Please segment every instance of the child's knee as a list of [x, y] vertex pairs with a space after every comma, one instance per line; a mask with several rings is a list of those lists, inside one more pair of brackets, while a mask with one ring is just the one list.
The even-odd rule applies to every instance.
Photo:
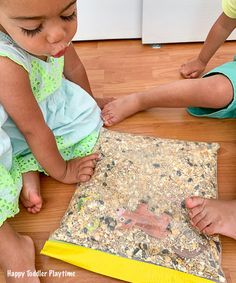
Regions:
[[211, 82], [210, 86], [212, 90], [212, 94], [211, 98], [209, 97], [211, 100], [214, 106], [214, 108], [218, 108], [217, 109], [226, 107], [228, 105], [232, 102], [234, 94], [234, 89], [231, 82], [226, 76], [220, 74], [211, 77]]

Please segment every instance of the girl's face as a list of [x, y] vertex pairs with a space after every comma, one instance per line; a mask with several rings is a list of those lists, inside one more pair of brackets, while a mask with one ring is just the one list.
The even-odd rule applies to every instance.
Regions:
[[76, 4], [76, 0], [0, 0], [0, 29], [6, 33], [22, 48], [32, 54], [40, 58], [44, 58], [47, 56], [59, 57], [64, 55], [66, 48], [72, 39], [76, 31], [77, 27]]

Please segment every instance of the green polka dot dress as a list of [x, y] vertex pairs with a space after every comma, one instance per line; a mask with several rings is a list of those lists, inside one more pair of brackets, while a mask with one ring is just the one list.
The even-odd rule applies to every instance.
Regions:
[[[17, 45], [9, 36], [0, 31], [0, 55], [8, 58], [20, 65], [28, 72], [32, 90], [42, 112], [45, 120], [47, 124], [55, 136], [58, 148], [64, 159], [67, 160], [77, 157], [82, 157], [91, 153], [96, 142], [103, 123], [100, 116], [100, 110], [96, 103], [90, 95], [79, 86], [68, 80], [63, 77], [64, 57], [57, 58], [49, 57], [47, 61], [43, 61], [26, 52]], [[19, 211], [18, 206], [18, 201], [22, 183], [21, 174], [30, 171], [44, 171], [33, 155], [24, 138], [10, 118], [6, 114], [2, 106], [0, 109], [4, 117], [0, 117], [0, 134], [5, 136], [4, 142], [0, 141], [0, 145], [6, 143], [2, 148], [8, 148], [5, 153], [0, 146], [0, 225], [9, 217], [11, 217]]]

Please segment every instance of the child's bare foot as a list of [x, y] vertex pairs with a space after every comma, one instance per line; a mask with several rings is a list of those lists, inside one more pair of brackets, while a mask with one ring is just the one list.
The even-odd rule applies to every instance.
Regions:
[[28, 212], [33, 213], [38, 213], [40, 210], [42, 206], [42, 198], [40, 194], [40, 184], [39, 173], [37, 172], [28, 172], [23, 174], [23, 188], [21, 192], [20, 198], [23, 205], [27, 208]]
[[206, 65], [198, 59], [194, 59], [196, 60], [193, 60], [181, 65], [180, 70], [180, 74], [185, 78], [191, 79], [196, 78], [198, 78], [205, 69]]
[[[31, 238], [27, 236], [21, 235], [15, 232], [11, 228], [8, 223], [4, 223], [1, 228], [0, 235], [1, 242], [0, 247], [1, 254], [0, 261], [0, 265], [3, 270], [6, 277], [6, 283], [40, 283], [38, 276], [29, 276], [33, 274], [30, 272], [35, 272], [35, 253], [34, 244]], [[17, 278], [15, 274], [20, 274], [23, 276]], [[5, 244], [9, 241], [10, 244], [7, 245]]]
[[189, 210], [189, 215], [191, 220], [191, 224], [199, 230], [204, 233], [208, 235], [220, 234], [236, 239], [236, 200], [224, 201], [211, 199], [207, 199], [199, 197], [192, 197], [187, 199], [186, 200], [186, 206]]
[[100, 109], [103, 109], [105, 105], [113, 101], [114, 100], [116, 99], [113, 97], [108, 97], [106, 98], [95, 98], [95, 100], [97, 103]]
[[143, 110], [141, 106], [140, 95], [138, 94], [132, 94], [117, 99], [107, 104], [102, 111], [102, 117], [104, 121], [105, 126], [111, 126], [140, 111]]

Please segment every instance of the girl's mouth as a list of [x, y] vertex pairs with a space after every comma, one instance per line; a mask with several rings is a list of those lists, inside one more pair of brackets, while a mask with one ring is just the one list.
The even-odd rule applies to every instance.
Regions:
[[66, 47], [57, 53], [51, 56], [55, 57], [53, 58], [58, 58], [64, 55], [66, 51], [67, 47]]

